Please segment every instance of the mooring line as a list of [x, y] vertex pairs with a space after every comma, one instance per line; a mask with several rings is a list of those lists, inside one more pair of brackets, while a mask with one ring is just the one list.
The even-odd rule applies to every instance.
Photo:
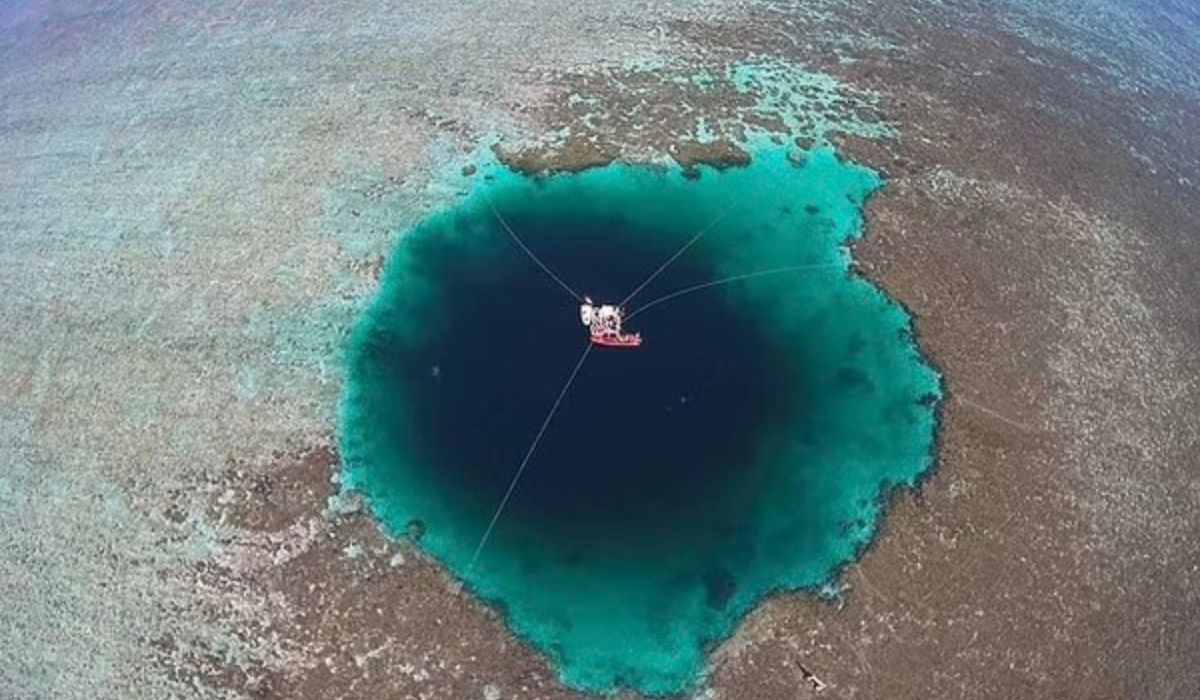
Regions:
[[473, 569], [479, 556], [489, 539], [502, 513], [510, 499], [521, 477], [544, 434], [592, 349], [593, 344], [589, 341], [565, 384], [560, 391], [557, 398], [528, 449], [478, 544], [461, 578], [458, 589], [460, 592]]
[[814, 269], [841, 267], [844, 263], [838, 262], [836, 263], [827, 263], [791, 266], [776, 268], [732, 276], [680, 289], [653, 300], [639, 307], [625, 317], [625, 320], [629, 320], [643, 311], [660, 304], [687, 294], [736, 281], [770, 275]]
[[1033, 434], [1038, 434], [1042, 431], [1006, 416], [994, 410], [966, 398], [960, 395], [956, 394], [950, 398], [967, 406], [972, 407], [992, 417], [1020, 430]]
[[502, 216], [489, 196], [487, 198], [489, 206], [497, 219], [510, 236], [527, 255], [549, 276], [561, 287], [577, 301], [583, 303], [583, 298], [568, 285], [550, 268], [536, 256], [533, 252], [521, 239]]
[[648, 277], [623, 299], [618, 306], [622, 307], [648, 285], [680, 256], [705, 234], [719, 223], [733, 208], [738, 202], [734, 200], [711, 222], [698, 232]]

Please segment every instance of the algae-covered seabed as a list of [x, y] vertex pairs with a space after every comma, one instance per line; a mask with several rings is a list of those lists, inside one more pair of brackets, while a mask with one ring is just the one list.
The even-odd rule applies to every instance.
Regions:
[[[0, 11], [0, 588], [0, 696], [16, 698], [307, 697], [570, 697], [545, 661], [515, 641], [495, 614], [455, 592], [439, 568], [407, 546], [383, 540], [355, 497], [336, 497], [335, 427], [344, 334], [372, 293], [395, 234], [467, 187], [440, 176], [489, 135], [501, 135], [501, 154], [518, 168], [577, 168], [614, 159], [738, 160], [743, 130], [828, 137], [888, 180], [868, 208], [866, 239], [854, 251], [862, 270], [911, 311], [923, 346], [947, 379], [938, 468], [918, 494], [897, 496], [874, 547], [843, 575], [839, 601], [787, 595], [770, 600], [717, 651], [700, 694], [725, 698], [795, 698], [824, 683], [820, 697], [1196, 697], [1199, 693], [1200, 437], [1200, 270], [1196, 10], [1186, 3], [997, 3], [980, 8], [879, 3], [602, 5], [261, 3], [7, 3]], [[788, 89], [768, 95], [743, 70], [773, 66]]]

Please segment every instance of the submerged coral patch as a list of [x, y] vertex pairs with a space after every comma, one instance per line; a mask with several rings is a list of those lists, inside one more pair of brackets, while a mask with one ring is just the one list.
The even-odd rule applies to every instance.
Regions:
[[[769, 592], [822, 587], [872, 539], [889, 488], [914, 484], [931, 464], [939, 381], [914, 344], [907, 313], [851, 269], [846, 243], [860, 234], [862, 203], [880, 184], [876, 175], [821, 148], [796, 157], [781, 147], [757, 148], [749, 165], [721, 170], [613, 166], [532, 179], [493, 165], [464, 200], [403, 234], [385, 269], [379, 294], [358, 324], [352, 340], [341, 429], [345, 484], [366, 494], [376, 515], [395, 536], [419, 535], [419, 544], [482, 598], [501, 607], [510, 627], [553, 660], [565, 683], [603, 692], [622, 686], [653, 694], [685, 690], [703, 673], [705, 648], [722, 638]], [[700, 231], [703, 235], [626, 305], [627, 327], [645, 338], [640, 349], [594, 348], [580, 361], [588, 342], [573, 293], [619, 302]], [[476, 548], [543, 421], [575, 367], [576, 375], [477, 560]], [[568, 287], [558, 285], [512, 239], [497, 213]]]

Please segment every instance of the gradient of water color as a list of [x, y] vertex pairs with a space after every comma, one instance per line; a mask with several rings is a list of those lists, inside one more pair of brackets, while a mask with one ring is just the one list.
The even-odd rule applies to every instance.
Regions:
[[[340, 427], [345, 484], [366, 494], [377, 517], [396, 536], [413, 536], [473, 592], [501, 609], [510, 628], [552, 660], [566, 684], [595, 692], [627, 686], [649, 694], [685, 691], [703, 675], [706, 652], [768, 593], [817, 588], [827, 583], [872, 540], [890, 488], [913, 485], [931, 465], [940, 379], [916, 348], [908, 315], [870, 283], [850, 272], [846, 243], [861, 233], [863, 201], [881, 184], [877, 175], [822, 148], [808, 153], [760, 145], [750, 166], [689, 176], [677, 168], [615, 165], [574, 174], [531, 179], [500, 169], [454, 209], [438, 213], [405, 234], [388, 262], [378, 296], [354, 330]], [[467, 570], [473, 551], [525, 450], [587, 342], [574, 300], [544, 275], [510, 240], [491, 211], [489, 201], [567, 283], [601, 301], [620, 299], [693, 234], [717, 221], [703, 238], [629, 304], [631, 310], [668, 292], [722, 277], [794, 265], [805, 270], [748, 279], [679, 297], [639, 313], [629, 324], [647, 339], [639, 351], [596, 350], [589, 356], [476, 566]]]

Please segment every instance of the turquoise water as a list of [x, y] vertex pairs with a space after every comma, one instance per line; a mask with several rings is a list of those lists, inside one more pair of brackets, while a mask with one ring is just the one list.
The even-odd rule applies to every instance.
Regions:
[[[566, 684], [599, 693], [623, 686], [651, 694], [691, 688], [704, 672], [706, 650], [731, 633], [738, 621], [769, 593], [822, 587], [871, 542], [890, 488], [913, 485], [931, 465], [940, 378], [918, 353], [906, 311], [850, 270], [846, 243], [860, 234], [862, 203], [881, 184], [877, 175], [824, 149], [803, 152], [772, 146], [755, 148], [751, 165], [689, 177], [675, 167], [608, 166], [576, 174], [527, 178], [497, 167], [482, 171], [472, 192], [455, 208], [437, 213], [404, 234], [388, 261], [377, 297], [355, 328], [340, 427], [345, 484], [366, 494], [377, 517], [394, 535], [413, 537], [475, 593], [501, 610], [510, 628], [551, 659]], [[500, 228], [489, 201], [570, 287], [604, 301], [618, 301], [701, 228], [712, 228], [626, 307], [629, 311], [679, 289], [716, 279], [788, 266], [805, 268], [716, 286], [648, 307], [627, 324], [646, 338], [640, 350], [596, 349], [589, 354], [475, 567], [470, 558], [519, 462], [587, 343], [575, 301], [533, 265]]]

